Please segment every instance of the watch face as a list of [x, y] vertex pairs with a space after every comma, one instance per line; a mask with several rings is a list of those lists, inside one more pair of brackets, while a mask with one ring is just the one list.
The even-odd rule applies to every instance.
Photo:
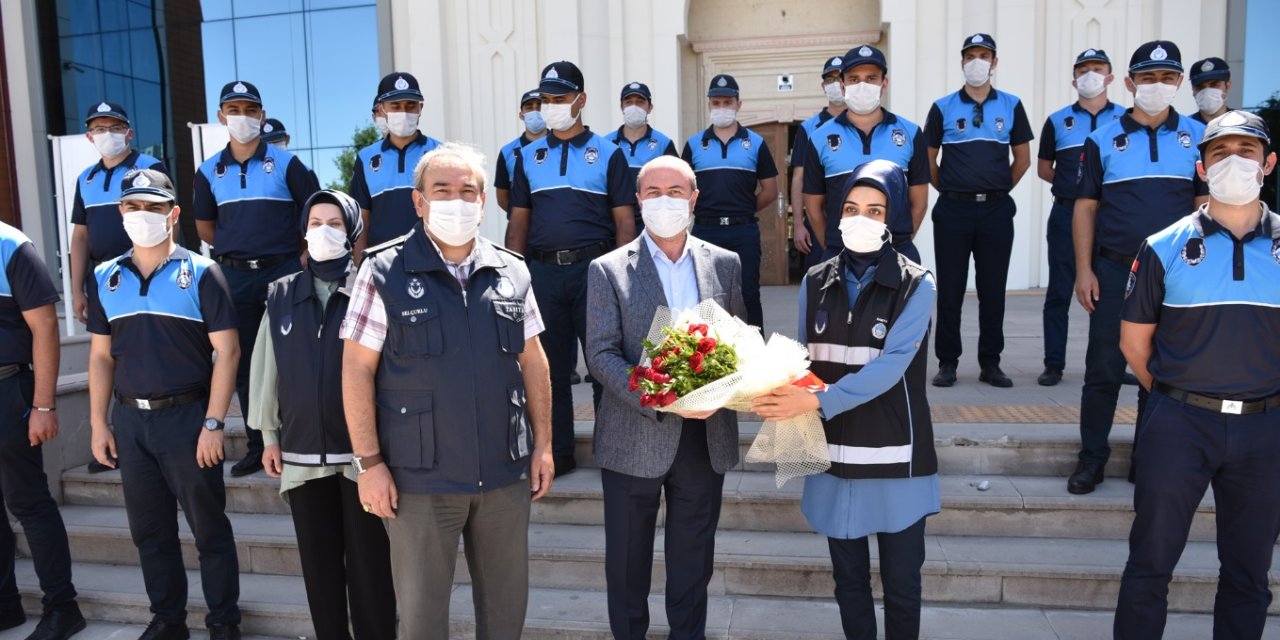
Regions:
[[206, 430], [214, 431], [220, 429], [220, 425], [219, 421], [213, 418], [209, 418], [204, 421], [204, 425], [203, 425]]

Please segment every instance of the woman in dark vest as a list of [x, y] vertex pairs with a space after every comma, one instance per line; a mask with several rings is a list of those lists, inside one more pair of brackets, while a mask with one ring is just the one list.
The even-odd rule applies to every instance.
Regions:
[[812, 528], [828, 537], [838, 603], [845, 635], [853, 639], [874, 639], [878, 636], [871, 589], [868, 535], [876, 533], [885, 609], [886, 640], [915, 639], [919, 634], [925, 517], [940, 511], [940, 490], [925, 379], [929, 325], [935, 298], [933, 275], [892, 248], [886, 224], [896, 216], [909, 215], [906, 178], [897, 165], [879, 159], [857, 167], [846, 183], [840, 228], [845, 248], [842, 253], [810, 269], [801, 287], [799, 338], [809, 346], [811, 370], [830, 386], [817, 394], [788, 384], [754, 400], [753, 410], [766, 419], [786, 419], [812, 410], [820, 413], [833, 465], [826, 473], [806, 477], [801, 509]]
[[307, 239], [309, 257], [306, 270], [272, 282], [251, 361], [251, 423], [260, 426], [264, 439], [263, 466], [269, 476], [281, 478], [280, 494], [290, 503], [308, 601], [318, 640], [350, 640], [349, 624], [356, 640], [392, 640], [396, 634], [396, 611], [387, 535], [380, 519], [365, 512], [360, 503], [341, 393], [342, 342], [337, 334], [348, 307], [348, 279], [354, 277], [351, 252], [363, 229], [359, 205], [345, 193], [325, 189], [311, 196], [302, 209], [302, 231]]

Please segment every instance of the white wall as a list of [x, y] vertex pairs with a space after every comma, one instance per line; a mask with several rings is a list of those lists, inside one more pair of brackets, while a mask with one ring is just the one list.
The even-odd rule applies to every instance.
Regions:
[[44, 104], [39, 65], [38, 46], [35, 36], [37, 32], [34, 0], [7, 0], [0, 3], [0, 15], [2, 19], [10, 112], [8, 116], [13, 139], [18, 196], [23, 231], [32, 241], [56, 276], [59, 262], [56, 218], [52, 209], [53, 180], [50, 168], [50, 149], [44, 115]]

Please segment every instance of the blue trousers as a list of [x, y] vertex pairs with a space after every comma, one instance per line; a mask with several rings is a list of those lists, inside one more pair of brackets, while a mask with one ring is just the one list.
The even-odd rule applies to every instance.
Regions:
[[1138, 449], [1134, 504], [1136, 515], [1130, 534], [1130, 554], [1123, 573], [1114, 625], [1116, 640], [1161, 639], [1166, 623], [1168, 589], [1174, 569], [1184, 549], [1195, 511], [1207, 488], [1211, 485], [1216, 503], [1217, 546], [1220, 568], [1214, 611], [1214, 640], [1240, 640], [1261, 638], [1272, 596], [1268, 579], [1275, 544], [1280, 533], [1280, 410], [1247, 415], [1223, 414], [1183, 404], [1158, 392], [1153, 393]]
[[[925, 559], [925, 517], [898, 533], [875, 533], [879, 551], [879, 569], [884, 592], [885, 640], [914, 640], [919, 637], [922, 583], [920, 571]], [[870, 581], [869, 537], [855, 539], [828, 538], [835, 583], [835, 597], [839, 606], [842, 625], [846, 638], [853, 640], [876, 640], [877, 625]]]
[[749, 324], [763, 328], [763, 313], [760, 294], [761, 238], [758, 224], [745, 224], [729, 226], [701, 224], [696, 219], [691, 234], [705, 241], [737, 254], [741, 260], [743, 296], [747, 312], [747, 320]]
[[1049, 367], [1065, 368], [1065, 355], [1068, 332], [1068, 317], [1074, 295], [1075, 273], [1075, 261], [1072, 232], [1073, 203], [1069, 202], [1065, 204], [1053, 204], [1048, 221], [1046, 234], [1049, 280], [1043, 307], [1044, 366]]
[[974, 264], [979, 320], [978, 362], [981, 367], [998, 366], [1004, 346], [1003, 326], [1007, 277], [1014, 237], [1015, 202], [1009, 196], [986, 202], [973, 202], [948, 198], [945, 194], [936, 201], [933, 213], [937, 290], [937, 326], [935, 354], [941, 364], [957, 364], [962, 353], [960, 326], [971, 256]]
[[[1082, 447], [1079, 457], [1080, 461], [1106, 463], [1110, 455], [1109, 437], [1120, 390], [1123, 384], [1126, 362], [1119, 345], [1121, 311], [1129, 270], [1117, 263], [1096, 256], [1093, 261], [1093, 270], [1099, 284], [1099, 298], [1089, 319], [1089, 333], [1085, 364], [1084, 382], [1081, 393], [1080, 426]], [[1139, 386], [1134, 449], [1135, 455], [1141, 443], [1137, 435], [1142, 431], [1148, 392]]]
[[[576, 367], [579, 345], [585, 350], [587, 273], [589, 261], [585, 260], [569, 265], [559, 265], [530, 259], [527, 263], [530, 272], [531, 284], [545, 328], [540, 338], [548, 360], [552, 397], [552, 421], [553, 455], [558, 458], [574, 456], [575, 447], [573, 397], [570, 376]], [[597, 382], [592, 382], [594, 404], [598, 406], [603, 387]]]

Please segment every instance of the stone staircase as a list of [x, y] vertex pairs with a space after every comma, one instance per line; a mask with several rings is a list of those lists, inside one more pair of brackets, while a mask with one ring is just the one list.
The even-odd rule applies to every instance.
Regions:
[[[1015, 424], [941, 424], [936, 426], [944, 511], [928, 520], [927, 559], [923, 569], [924, 637], [962, 639], [1092, 639], [1110, 637], [1111, 619], [1126, 554], [1133, 488], [1124, 480], [1133, 426], [1117, 424], [1107, 481], [1089, 496], [1072, 496], [1065, 491], [1065, 476], [1074, 467], [1077, 433], [1075, 425]], [[809, 530], [798, 508], [801, 480], [776, 489], [771, 468], [746, 464], [726, 477], [708, 627], [709, 638], [841, 638], [825, 540]], [[534, 506], [530, 531], [531, 590], [526, 638], [609, 638], [604, 591], [604, 541], [600, 481], [590, 457], [591, 422], [577, 423], [579, 471], [556, 481], [552, 493]], [[91, 476], [80, 466], [62, 474], [63, 514], [70, 537], [81, 606], [96, 625], [84, 638], [133, 638], [150, 617], [136, 554], [129, 536], [117, 471]], [[291, 519], [277, 492], [277, 481], [261, 474], [227, 481], [228, 505], [239, 548], [244, 631], [264, 637], [312, 637]], [[1209, 638], [1217, 570], [1213, 500], [1208, 495], [1199, 508], [1189, 543], [1171, 587], [1168, 638]], [[453, 635], [468, 638], [474, 629], [465, 562], [460, 562], [452, 609]], [[652, 637], [665, 637], [662, 553], [659, 543], [651, 596]], [[184, 555], [190, 574], [192, 623], [203, 617], [194, 543], [182, 522]], [[39, 590], [29, 560], [19, 560], [18, 580], [29, 611], [38, 611]], [[245, 450], [242, 423], [234, 419], [229, 430], [228, 460], [237, 460]], [[744, 422], [741, 444], [744, 454], [760, 424]], [[1279, 620], [1268, 629], [1268, 638], [1280, 638]], [[26, 539], [19, 535], [20, 552], [26, 554]]]

